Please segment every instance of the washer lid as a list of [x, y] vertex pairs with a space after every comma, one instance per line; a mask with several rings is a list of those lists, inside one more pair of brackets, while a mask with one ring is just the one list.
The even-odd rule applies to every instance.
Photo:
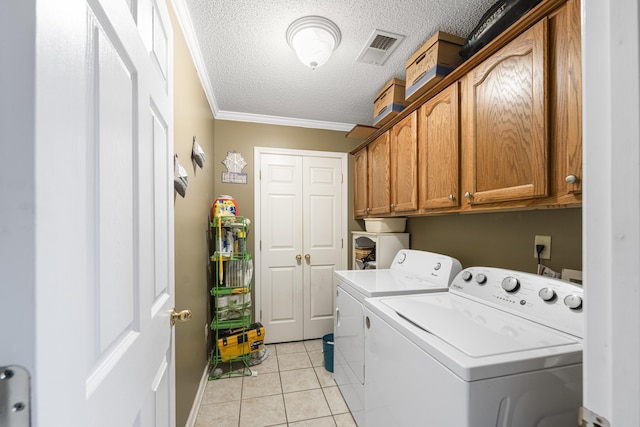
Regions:
[[538, 349], [542, 349], [579, 343], [579, 339], [533, 322], [450, 293], [417, 295], [412, 297], [383, 299], [382, 303], [389, 307], [401, 317], [423, 330], [439, 338], [468, 356], [474, 358], [479, 358]]
[[388, 269], [380, 270], [352, 270], [336, 271], [335, 274], [342, 282], [357, 292], [367, 297], [383, 296], [446, 290], [446, 286], [435, 284], [423, 278], [415, 276], [401, 271]]

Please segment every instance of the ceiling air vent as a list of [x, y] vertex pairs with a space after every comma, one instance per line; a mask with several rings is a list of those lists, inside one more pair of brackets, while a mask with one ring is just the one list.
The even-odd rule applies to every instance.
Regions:
[[371, 35], [356, 60], [359, 62], [382, 66], [388, 58], [405, 37], [405, 36], [380, 30], [375, 30]]

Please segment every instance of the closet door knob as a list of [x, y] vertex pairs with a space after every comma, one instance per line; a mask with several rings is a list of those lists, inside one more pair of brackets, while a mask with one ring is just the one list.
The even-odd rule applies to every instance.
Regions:
[[297, 256], [296, 254], [296, 261], [299, 262], [301, 261], [302, 257], [299, 253]]
[[305, 259], [306, 261], [310, 261], [311, 256], [309, 255], [311, 254], [305, 254]]

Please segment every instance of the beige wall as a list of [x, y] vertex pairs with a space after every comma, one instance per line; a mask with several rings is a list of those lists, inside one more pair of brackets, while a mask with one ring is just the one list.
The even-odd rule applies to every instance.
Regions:
[[[174, 201], [175, 211], [175, 304], [177, 310], [192, 309], [193, 316], [191, 322], [175, 325], [176, 348], [176, 426], [185, 426], [209, 357], [208, 345], [204, 335], [209, 323], [208, 233], [208, 217], [213, 199], [213, 176], [215, 170], [214, 145], [214, 119], [203, 90], [184, 38], [169, 1], [168, 1], [174, 32], [174, 149], [189, 175], [189, 183], [185, 199], [177, 195]], [[204, 169], [200, 169], [191, 162], [192, 142], [195, 135], [207, 157]]]
[[[341, 152], [349, 152], [362, 141], [345, 138], [345, 132], [251, 123], [228, 121], [217, 121], [215, 132], [215, 156], [217, 160], [215, 167], [215, 191], [217, 195], [226, 194], [233, 196], [238, 204], [240, 214], [251, 219], [255, 219], [254, 204], [254, 147], [285, 148], [303, 150]], [[229, 151], [235, 151], [242, 154], [247, 163], [243, 171], [248, 174], [248, 184], [230, 184], [221, 182], [222, 171], [226, 171], [226, 167], [221, 163]], [[349, 230], [360, 229], [358, 223], [353, 220], [353, 180], [351, 179], [353, 168], [352, 156], [349, 156], [349, 193], [348, 197], [349, 205]], [[254, 253], [253, 240], [250, 233], [249, 244], [249, 250]]]
[[463, 267], [478, 265], [500, 267], [530, 272], [536, 272], [537, 261], [534, 256], [534, 235], [547, 235], [552, 237], [551, 246], [551, 260], [542, 260], [544, 264], [559, 272], [564, 268], [582, 270], [582, 240], [581, 233], [582, 221], [580, 208], [449, 215], [413, 218], [408, 220], [408, 230], [411, 234], [411, 248], [443, 253], [455, 257], [461, 261]]

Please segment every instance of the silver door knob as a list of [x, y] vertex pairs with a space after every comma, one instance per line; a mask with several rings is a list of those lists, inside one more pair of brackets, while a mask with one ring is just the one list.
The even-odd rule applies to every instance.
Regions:
[[390, 205], [391, 209], [394, 209], [394, 205], [395, 206], [393, 203]]
[[455, 201], [456, 197], [452, 194], [449, 194], [448, 199], [451, 201]]
[[472, 198], [472, 193], [468, 192], [465, 193], [465, 198], [470, 199]]
[[565, 182], [568, 184], [573, 184], [577, 182], [577, 177], [574, 175], [568, 175], [567, 177], [566, 175]]

